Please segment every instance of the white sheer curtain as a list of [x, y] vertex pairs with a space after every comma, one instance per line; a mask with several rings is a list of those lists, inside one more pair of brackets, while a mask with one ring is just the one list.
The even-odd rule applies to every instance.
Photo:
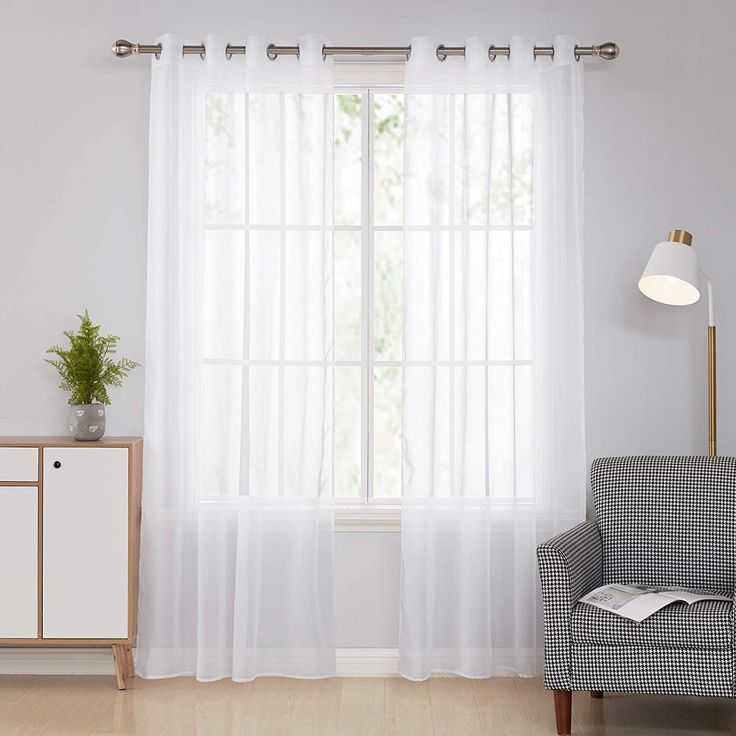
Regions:
[[263, 39], [247, 38], [247, 56], [225, 58], [226, 38], [206, 38], [207, 58], [181, 56], [182, 39], [166, 36], [160, 59], [152, 61], [144, 491], [137, 669], [144, 678], [192, 674], [202, 681], [225, 677], [244, 681], [263, 674], [318, 677], [335, 674], [332, 445], [333, 399], [332, 200], [332, 63], [321, 56], [322, 41], [312, 37], [299, 38], [300, 56], [268, 60]]
[[573, 39], [556, 37], [554, 59], [533, 59], [533, 42], [513, 38], [510, 57], [489, 62], [487, 40], [468, 39], [465, 58], [436, 59], [437, 39], [415, 38], [406, 70], [406, 117], [404, 207], [404, 364], [400, 674], [416, 680], [441, 671], [482, 678], [503, 669], [530, 676], [540, 669], [541, 609], [534, 550], [536, 542], [583, 518], [585, 483], [583, 392], [582, 251], [582, 64], [575, 63]]

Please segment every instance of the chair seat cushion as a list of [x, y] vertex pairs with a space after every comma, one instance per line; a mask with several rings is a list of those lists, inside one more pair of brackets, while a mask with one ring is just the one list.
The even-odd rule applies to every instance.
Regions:
[[572, 611], [571, 630], [572, 641], [576, 644], [612, 646], [724, 650], [732, 648], [733, 613], [733, 603], [724, 601], [703, 601], [688, 605], [679, 601], [662, 609], [640, 623], [584, 603], [577, 603]]

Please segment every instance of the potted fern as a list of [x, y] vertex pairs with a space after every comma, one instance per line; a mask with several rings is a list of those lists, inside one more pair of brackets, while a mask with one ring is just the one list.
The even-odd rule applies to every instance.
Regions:
[[63, 332], [69, 342], [68, 350], [58, 346], [50, 347], [47, 352], [56, 355], [55, 359], [45, 360], [56, 368], [61, 378], [59, 389], [72, 392], [68, 402], [71, 406], [69, 430], [74, 439], [84, 441], [99, 440], [105, 433], [105, 406], [110, 404], [107, 386], [121, 386], [124, 378], [140, 364], [124, 358], [115, 361], [112, 357], [120, 337], [111, 335], [105, 336], [100, 335], [100, 325], [94, 325], [86, 309], [83, 315], [77, 315], [81, 323], [78, 332], [68, 331]]

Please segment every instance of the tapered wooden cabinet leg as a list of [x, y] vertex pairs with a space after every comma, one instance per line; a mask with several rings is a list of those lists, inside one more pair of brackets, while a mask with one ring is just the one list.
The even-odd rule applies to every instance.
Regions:
[[117, 686], [119, 690], [125, 690], [127, 686], [126, 681], [127, 668], [126, 653], [126, 648], [124, 644], [113, 644], [112, 649], [115, 667], [117, 682]]
[[126, 678], [135, 678], [135, 669], [131, 646], [130, 648], [129, 646], [125, 648], [126, 668]]
[[591, 691], [590, 692], [591, 698], [597, 699], [602, 698], [603, 698], [605, 692], [601, 691], [593, 690]]
[[566, 736], [571, 734], [571, 717], [572, 695], [571, 691], [553, 690], [556, 720], [557, 730], [558, 736]]

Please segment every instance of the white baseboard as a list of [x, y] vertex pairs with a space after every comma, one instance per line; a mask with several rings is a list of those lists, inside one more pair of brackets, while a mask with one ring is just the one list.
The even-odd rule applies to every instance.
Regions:
[[[114, 669], [111, 648], [0, 648], [0, 674], [77, 675], [114, 675]], [[337, 667], [337, 675], [341, 677], [390, 677], [397, 676], [398, 664], [398, 648], [339, 648], [336, 653]], [[494, 675], [514, 675], [513, 669], [505, 669], [502, 665], [494, 670]]]
[[337, 675], [341, 677], [387, 677], [398, 676], [398, 649], [369, 648], [357, 649], [350, 649], [345, 648], [336, 650], [336, 661]]
[[[115, 675], [111, 648], [0, 648], [0, 674], [77, 675]], [[397, 676], [398, 649], [367, 648], [365, 649], [338, 649], [336, 655], [338, 677], [378, 677]]]

